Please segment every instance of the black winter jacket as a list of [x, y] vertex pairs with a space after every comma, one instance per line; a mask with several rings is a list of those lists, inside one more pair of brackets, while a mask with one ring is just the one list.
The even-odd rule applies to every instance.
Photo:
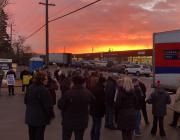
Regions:
[[90, 108], [90, 114], [93, 116], [99, 117], [103, 117], [105, 113], [105, 94], [104, 85], [102, 83], [98, 83], [95, 87], [93, 91], [93, 94], [95, 98]]
[[121, 93], [117, 95], [116, 103], [117, 111], [117, 121], [118, 129], [123, 130], [133, 130], [135, 127], [135, 121], [136, 123], [135, 117], [137, 101], [137, 98], [135, 94], [135, 90], [134, 92], [133, 90], [128, 92], [124, 90], [123, 89]]
[[146, 102], [150, 104], [152, 104], [152, 113], [154, 116], [161, 117], [165, 116], [167, 113], [166, 109], [167, 109], [166, 105], [171, 103], [170, 95], [162, 88], [156, 88], [155, 90], [150, 96], [147, 100]]
[[49, 124], [49, 123], [53, 116], [52, 103], [51, 95], [50, 94], [48, 90], [45, 86], [41, 85], [32, 84], [28, 89], [25, 95], [25, 97], [24, 101], [26, 105], [25, 122], [27, 124], [33, 126], [41, 126]]
[[91, 92], [90, 91], [86, 89], [81, 86], [76, 86], [64, 93], [64, 94], [60, 99], [58, 102], [58, 108], [61, 109], [62, 113], [62, 123], [63, 127], [74, 129], [83, 129], [87, 127], [88, 123], [89, 110], [89, 106], [92, 101], [93, 97]]

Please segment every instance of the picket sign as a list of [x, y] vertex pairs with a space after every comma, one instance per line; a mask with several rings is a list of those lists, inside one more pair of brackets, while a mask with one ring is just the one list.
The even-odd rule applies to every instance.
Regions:
[[15, 79], [14, 74], [8, 74], [7, 77], [7, 85], [15, 85]]

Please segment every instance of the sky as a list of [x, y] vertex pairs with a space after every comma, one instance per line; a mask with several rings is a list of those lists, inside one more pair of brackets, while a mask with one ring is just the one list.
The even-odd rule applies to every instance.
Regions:
[[[180, 0], [101, 0], [101, 1], [76, 13], [63, 18], [49, 24], [49, 51], [52, 53], [63, 53], [61, 52], [80, 53], [105, 52], [110, 50], [113, 51], [147, 49], [152, 49], [152, 39], [153, 33], [171, 30], [175, 30], [180, 28]], [[17, 38], [20, 35], [26, 37], [30, 35], [30, 34], [45, 23], [45, 6], [37, 4], [40, 2], [45, 2], [45, 0], [9, 0], [10, 4], [5, 8], [10, 18], [9, 22], [14, 24], [13, 29], [13, 39]], [[57, 5], [54, 7], [49, 7], [49, 19], [61, 16], [88, 4], [96, 0], [49, 0], [49, 2]], [[37, 53], [45, 53], [45, 29], [42, 30], [30, 38], [26, 40], [26, 44], [31, 46], [32, 50]]]

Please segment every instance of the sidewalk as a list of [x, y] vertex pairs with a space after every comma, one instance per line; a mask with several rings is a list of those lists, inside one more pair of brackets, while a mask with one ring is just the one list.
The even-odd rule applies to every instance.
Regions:
[[[22, 85], [22, 83], [20, 79], [18, 79], [17, 81], [16, 79], [15, 86], [16, 87], [21, 87]], [[2, 88], [7, 88], [7, 83], [4, 79], [3, 82], [5, 83], [2, 84]]]

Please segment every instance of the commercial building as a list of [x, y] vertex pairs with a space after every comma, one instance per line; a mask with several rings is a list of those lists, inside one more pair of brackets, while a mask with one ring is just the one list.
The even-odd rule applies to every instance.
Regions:
[[151, 49], [146, 49], [142, 50], [138, 50], [126, 51], [121, 51], [107, 52], [91, 53], [79, 54], [75, 54], [74, 57], [75, 58], [78, 60], [90, 60], [94, 59], [105, 60], [117, 61], [122, 62], [126, 62], [141, 63], [152, 64], [152, 58], [153, 50]]

